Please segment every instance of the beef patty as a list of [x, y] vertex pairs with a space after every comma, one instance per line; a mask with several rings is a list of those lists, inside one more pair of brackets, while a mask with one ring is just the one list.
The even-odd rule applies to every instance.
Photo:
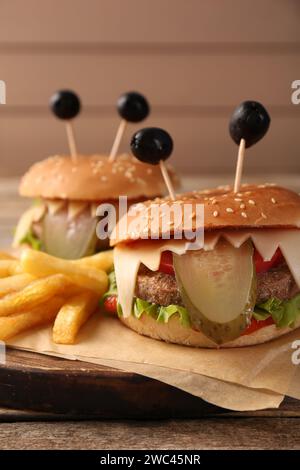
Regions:
[[[175, 276], [159, 272], [154, 272], [142, 265], [137, 276], [137, 281], [135, 295], [143, 300], [163, 306], [167, 306], [172, 304], [183, 305], [183, 303], [177, 284]], [[287, 265], [285, 263], [264, 273], [257, 274], [257, 304], [261, 303], [272, 297], [276, 297], [282, 300], [286, 300], [292, 298], [299, 290]]]

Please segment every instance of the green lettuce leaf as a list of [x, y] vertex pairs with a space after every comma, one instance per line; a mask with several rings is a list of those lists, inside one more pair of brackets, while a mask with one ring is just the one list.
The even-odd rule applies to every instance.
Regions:
[[148, 315], [152, 316], [153, 318], [157, 318], [159, 312], [159, 308], [160, 307], [155, 304], [150, 303], [144, 300], [137, 298], [134, 301], [133, 311], [133, 315], [138, 319], [140, 318], [143, 313], [145, 313]]
[[178, 314], [180, 319], [180, 324], [181, 322], [182, 326], [189, 327], [190, 325], [190, 319], [187, 311], [184, 307], [176, 305], [170, 305], [166, 307], [161, 306], [160, 308], [159, 306], [159, 313], [157, 319], [158, 323], [159, 322], [167, 323], [171, 317], [175, 314]]
[[184, 307], [176, 305], [170, 305], [166, 307], [161, 306], [146, 301], [138, 298], [134, 300], [133, 312], [134, 316], [139, 319], [143, 313], [151, 316], [159, 322], [163, 323], [167, 323], [173, 315], [178, 315], [182, 326], [189, 327], [190, 323], [189, 317], [187, 311]]
[[33, 248], [34, 249], [39, 251], [42, 249], [42, 245], [41, 240], [37, 238], [34, 234], [31, 229], [30, 229], [24, 237], [20, 240], [20, 244], [27, 244]]
[[100, 304], [104, 304], [103, 303], [106, 298], [114, 295], [117, 296], [117, 287], [115, 273], [116, 272], [112, 271], [108, 274], [108, 289], [104, 295], [102, 297], [100, 301]]
[[264, 320], [271, 317], [275, 323], [279, 328], [288, 327], [293, 327], [296, 321], [300, 315], [300, 294], [297, 294], [294, 298], [284, 301], [277, 298], [270, 298], [265, 302], [255, 306], [255, 310], [253, 315], [256, 320]]

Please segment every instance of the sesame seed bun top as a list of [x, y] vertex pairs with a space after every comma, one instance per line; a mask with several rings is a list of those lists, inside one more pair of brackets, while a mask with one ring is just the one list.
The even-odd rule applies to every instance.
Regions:
[[[175, 203], [182, 205], [186, 203], [191, 205], [190, 220], [184, 219], [183, 227], [179, 230], [185, 229], [185, 222], [189, 225], [192, 219], [192, 226], [188, 225], [186, 228], [194, 230], [201, 227], [196, 227], [196, 204], [203, 204], [204, 210], [204, 230], [225, 229], [260, 228], [300, 228], [300, 196], [293, 191], [270, 184], [254, 185], [241, 185], [239, 193], [234, 193], [232, 187], [227, 186], [177, 195]], [[149, 231], [151, 225], [151, 234], [161, 239], [168, 230], [173, 237], [177, 232], [172, 210], [169, 227], [162, 227], [161, 217], [158, 224], [154, 225], [151, 216], [151, 210], [156, 206], [162, 204], [161, 211], [164, 206], [171, 206], [174, 201], [167, 197], [144, 202], [132, 207], [127, 215], [127, 224], [118, 223], [111, 237], [111, 245], [113, 246], [121, 242], [130, 242], [144, 237]], [[134, 232], [129, 228], [134, 226]], [[123, 227], [128, 227], [125, 231]], [[134, 212], [135, 207], [138, 211]]]
[[[166, 193], [166, 187], [159, 166], [155, 166], [141, 162], [131, 155], [124, 154], [117, 157], [114, 162], [109, 162], [107, 156], [101, 155], [94, 155], [88, 156], [78, 155], [75, 162], [68, 156], [53, 156], [34, 164], [25, 174], [21, 180], [19, 191], [21, 196], [34, 198], [39, 197], [47, 199], [62, 199], [92, 201], [96, 201], [116, 199], [121, 195], [126, 195], [131, 199], [156, 197]], [[179, 181], [173, 169], [168, 166], [169, 173], [175, 187], [179, 187]]]

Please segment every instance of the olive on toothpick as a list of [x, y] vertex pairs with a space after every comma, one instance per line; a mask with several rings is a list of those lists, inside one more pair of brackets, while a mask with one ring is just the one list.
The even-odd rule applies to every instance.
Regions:
[[233, 140], [239, 145], [242, 138], [245, 140], [245, 147], [248, 148], [262, 139], [268, 130], [270, 123], [270, 117], [263, 105], [255, 101], [245, 101], [238, 106], [234, 111], [231, 117], [229, 127], [230, 134]]
[[121, 119], [111, 151], [109, 157], [109, 161], [114, 161], [116, 158], [122, 138], [123, 136], [128, 122], [135, 123], [140, 122], [148, 116], [150, 111], [150, 107], [148, 102], [144, 96], [139, 93], [135, 92], [128, 92], [121, 95], [118, 100], [117, 105], [117, 109]]
[[241, 181], [245, 149], [253, 145], [263, 138], [269, 128], [271, 119], [263, 105], [255, 101], [244, 101], [234, 111], [230, 119], [229, 128], [230, 135], [236, 144], [239, 145], [239, 149], [236, 170], [234, 188], [234, 192], [238, 192], [240, 187]]
[[117, 103], [117, 108], [120, 116], [128, 122], [140, 122], [148, 116], [150, 111], [150, 107], [148, 102], [144, 96], [139, 93], [135, 92], [127, 92], [120, 96]]
[[67, 90], [60, 90], [53, 95], [50, 100], [50, 105], [51, 109], [56, 117], [66, 121], [66, 128], [68, 141], [71, 155], [74, 160], [77, 156], [77, 151], [73, 128], [71, 122], [72, 119], [76, 117], [79, 113], [81, 109], [81, 103], [79, 98], [73, 91]]
[[50, 105], [53, 112], [58, 119], [68, 120], [72, 119], [78, 115], [81, 109], [81, 105], [79, 97], [73, 92], [69, 90], [60, 90], [53, 95], [50, 100]]
[[138, 131], [133, 135], [130, 146], [133, 154], [137, 159], [145, 163], [155, 165], [159, 164], [161, 169], [162, 175], [170, 195], [171, 199], [175, 200], [175, 192], [166, 167], [164, 162], [171, 154], [173, 150], [173, 141], [170, 135], [164, 129], [152, 127], [153, 128], [145, 128]]

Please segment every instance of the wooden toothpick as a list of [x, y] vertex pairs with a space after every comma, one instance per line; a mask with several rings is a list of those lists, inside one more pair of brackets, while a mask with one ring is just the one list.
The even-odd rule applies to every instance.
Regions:
[[108, 161], [111, 162], [115, 161], [115, 160], [117, 156], [122, 138], [126, 129], [127, 123], [128, 122], [124, 119], [122, 119], [119, 125], [114, 142], [113, 143]]
[[245, 151], [245, 143], [246, 145], [245, 139], [242, 138], [240, 142], [239, 148], [237, 161], [235, 178], [234, 187], [234, 193], [240, 192], [239, 191], [241, 183], [241, 182], [243, 167]]
[[67, 121], [66, 124], [66, 129], [68, 142], [71, 156], [72, 160], [75, 162], [77, 158], [77, 150], [75, 138], [73, 128], [71, 121]]
[[160, 168], [166, 185], [171, 199], [174, 200], [175, 200], [176, 197], [172, 182], [171, 181], [168, 171], [165, 164], [163, 160], [160, 160]]

